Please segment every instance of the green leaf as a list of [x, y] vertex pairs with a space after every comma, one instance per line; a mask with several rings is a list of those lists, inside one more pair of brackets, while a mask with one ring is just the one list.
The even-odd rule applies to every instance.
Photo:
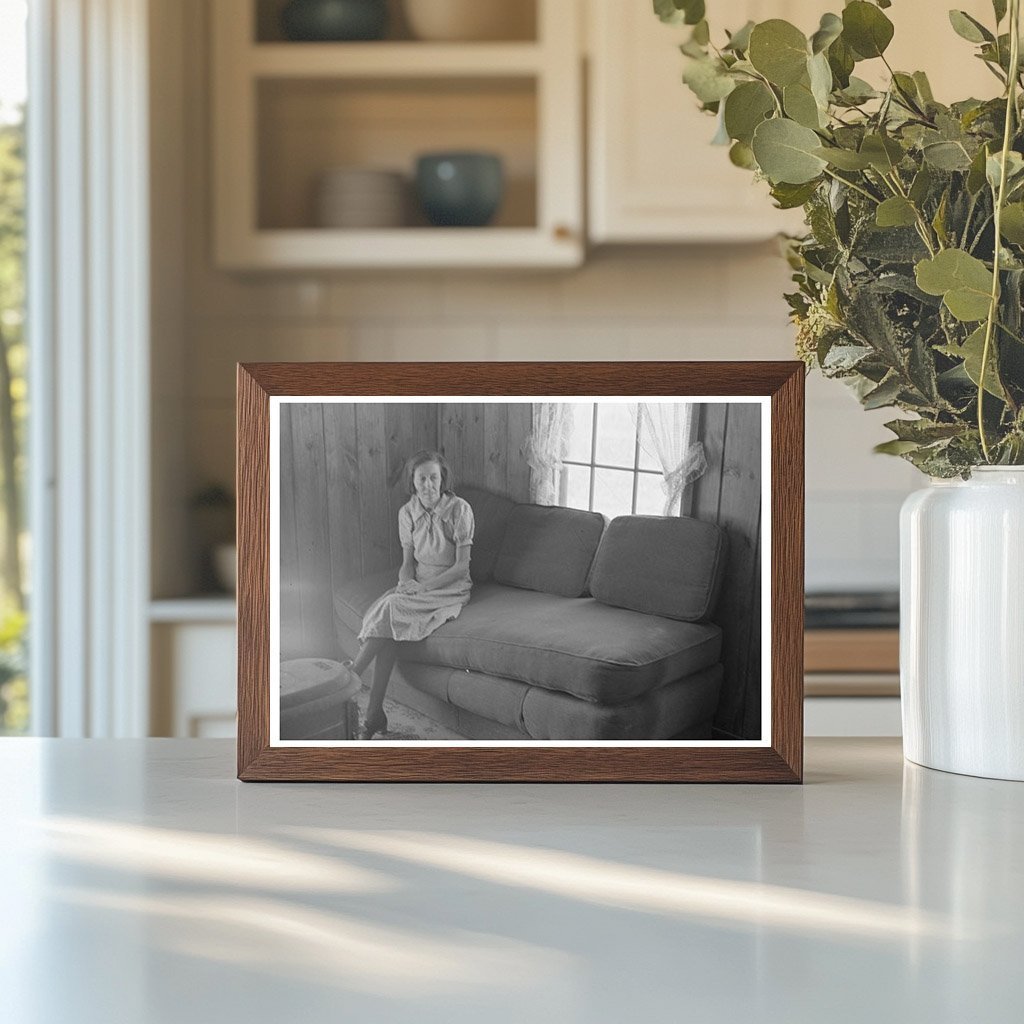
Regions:
[[779, 209], [791, 209], [803, 206], [816, 192], [818, 185], [817, 180], [797, 185], [783, 182], [774, 185], [771, 189], [771, 194]]
[[[984, 350], [985, 325], [981, 325], [959, 346], [939, 346], [938, 351], [957, 359], [962, 359], [964, 370], [975, 386], [980, 386], [982, 362]], [[1005, 400], [1005, 392], [999, 380], [996, 364], [996, 347], [994, 340], [990, 343], [989, 357], [985, 372], [985, 391], [1000, 399]]]
[[734, 79], [722, 68], [718, 61], [707, 59], [690, 59], [684, 71], [683, 81], [704, 104], [720, 101], [730, 94], [736, 86]]
[[819, 177], [827, 163], [814, 153], [821, 143], [815, 132], [783, 117], [759, 123], [753, 135], [752, 148], [758, 164], [765, 176], [773, 183], [804, 184]]
[[[1024, 157], [1012, 150], [1007, 153], [1006, 168], [1007, 189], [1012, 190], [1017, 179], [1024, 175]], [[1003, 165], [1003, 155], [1001, 151], [990, 155], [986, 162], [986, 177], [994, 193], [998, 188]]]
[[932, 295], [941, 295], [947, 307], [955, 318], [964, 322], [971, 322], [986, 318], [989, 310], [992, 273], [981, 261], [960, 249], [946, 249], [930, 259], [923, 260], [916, 265], [915, 271], [917, 283], [921, 290]]
[[949, 19], [952, 26], [958, 35], [973, 43], [980, 44], [987, 41], [993, 42], [996, 36], [975, 19], [965, 12], [956, 10], [949, 10]]
[[853, 0], [843, 10], [843, 39], [862, 60], [881, 56], [893, 38], [894, 30], [892, 23], [876, 6], [863, 0]]
[[927, 164], [923, 164], [915, 176], [914, 180], [908, 193], [908, 197], [915, 205], [920, 206], [924, 201], [928, 195], [933, 183], [934, 177], [932, 172]]
[[739, 53], [744, 53], [749, 49], [750, 36], [752, 31], [755, 26], [755, 22], [749, 20], [745, 25], [730, 36], [729, 42], [725, 45], [724, 49], [733, 51]]
[[843, 24], [842, 19], [834, 14], [826, 13], [821, 16], [819, 29], [811, 36], [811, 43], [812, 53], [816, 55], [822, 53], [839, 37], [843, 30]]
[[705, 0], [653, 0], [653, 10], [662, 22], [669, 24], [680, 24], [695, 25], [705, 17]]
[[814, 154], [825, 160], [831, 165], [846, 171], [854, 171], [866, 169], [871, 166], [870, 160], [860, 153], [845, 149], [832, 147], [819, 147], [814, 150]]
[[950, 193], [947, 188], [943, 193], [935, 214], [931, 222], [933, 228], [942, 247], [948, 246], [949, 240], [948, 234], [946, 228], [946, 222], [949, 206]]
[[861, 401], [863, 406], [867, 411], [892, 405], [896, 402], [902, 389], [900, 378], [895, 374], [885, 380], [875, 388], [862, 397]]
[[725, 125], [730, 137], [744, 143], [749, 147], [754, 131], [758, 125], [775, 110], [775, 101], [770, 89], [761, 82], [748, 82], [739, 84], [725, 101]]
[[692, 41], [701, 46], [707, 46], [710, 41], [710, 31], [708, 23], [705, 19], [701, 19], [694, 27], [691, 37]]
[[755, 26], [751, 33], [748, 58], [755, 68], [770, 82], [781, 87], [796, 83], [804, 74], [809, 53], [807, 39], [795, 26], [781, 19], [770, 19]]
[[875, 224], [881, 228], [905, 226], [910, 226], [916, 223], [917, 217], [915, 209], [912, 203], [902, 197], [897, 196], [884, 200], [875, 210]]
[[823, 53], [810, 58], [807, 63], [807, 69], [811, 92], [822, 115], [821, 124], [826, 126], [830, 97], [833, 86], [833, 76], [827, 58]]
[[1005, 240], [1018, 245], [1024, 246], [1024, 203], [1014, 203], [1006, 206], [1003, 210], [1001, 216], [1000, 233]]
[[855, 55], [841, 36], [832, 43], [827, 52], [829, 63], [837, 88], [844, 89], [850, 84], [852, 72], [855, 66]]
[[899, 419], [886, 423], [885, 427], [895, 434], [900, 441], [913, 441], [920, 444], [927, 444], [957, 436], [963, 429], [962, 425], [954, 423], [941, 423], [924, 418], [916, 420], [907, 420]]
[[870, 134], [865, 136], [861, 144], [860, 153], [867, 159], [872, 167], [884, 173], [892, 173], [904, 156], [903, 150], [899, 143], [889, 137], [877, 134]]
[[868, 83], [855, 76], [850, 76], [848, 85], [841, 90], [841, 95], [844, 100], [852, 104], [857, 105], [878, 97], [881, 94]]
[[783, 106], [786, 114], [790, 119], [803, 126], [812, 129], [823, 127], [822, 113], [810, 88], [809, 82], [803, 81], [786, 86], [783, 90]]
[[903, 440], [892, 440], [875, 445], [873, 449], [873, 453], [901, 456], [920, 447], [919, 443], [915, 441]]
[[934, 96], [927, 76], [923, 71], [918, 71], [913, 73], [912, 77], [917, 88], [918, 94], [925, 103], [934, 103]]
[[993, 0], [993, 7], [997, 26], [1005, 18], [1007, 11], [1007, 4], [1006, 0]]
[[730, 149], [729, 156], [731, 163], [746, 170], [757, 170], [757, 164], [752, 150], [749, 145], [741, 141], [735, 141]]
[[970, 195], [975, 196], [986, 185], [986, 165], [989, 151], [983, 146], [972, 159], [965, 184]]
[[968, 170], [971, 165], [971, 158], [959, 142], [942, 140], [925, 144], [922, 148], [922, 155], [927, 162], [939, 170], [954, 171]]

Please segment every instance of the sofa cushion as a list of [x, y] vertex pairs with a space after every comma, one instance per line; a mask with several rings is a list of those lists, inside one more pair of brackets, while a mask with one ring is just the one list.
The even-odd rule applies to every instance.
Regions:
[[604, 518], [600, 514], [562, 507], [519, 504], [510, 513], [494, 570], [494, 580], [506, 585], [575, 599], [586, 593], [587, 579], [604, 527]]
[[489, 674], [520, 681], [549, 690], [566, 692], [588, 701], [612, 704], [623, 703], [719, 661], [721, 633], [716, 625], [687, 623], [604, 605], [592, 598], [568, 598], [490, 583], [474, 587], [472, 597], [457, 619], [444, 624], [424, 640], [402, 645], [400, 659]]
[[590, 593], [603, 604], [689, 622], [701, 621], [712, 613], [723, 573], [726, 534], [714, 524], [687, 517], [623, 516], [613, 519], [601, 540], [590, 577]]
[[458, 492], [471, 506], [474, 514], [475, 530], [470, 563], [471, 578], [475, 582], [485, 582], [492, 577], [499, 549], [505, 534], [507, 521], [515, 503], [510, 499], [486, 490], [467, 486], [460, 487]]

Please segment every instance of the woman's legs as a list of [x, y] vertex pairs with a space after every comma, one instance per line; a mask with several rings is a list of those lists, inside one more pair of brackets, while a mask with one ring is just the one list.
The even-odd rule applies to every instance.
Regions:
[[377, 652], [374, 664], [372, 684], [368, 704], [362, 739], [370, 739], [376, 733], [387, 729], [387, 721], [383, 708], [383, 703], [398, 653], [397, 641], [385, 639]]
[[369, 637], [362, 644], [358, 654], [349, 667], [354, 672], [359, 676], [369, 664], [388, 644], [393, 643], [389, 638], [375, 637]]

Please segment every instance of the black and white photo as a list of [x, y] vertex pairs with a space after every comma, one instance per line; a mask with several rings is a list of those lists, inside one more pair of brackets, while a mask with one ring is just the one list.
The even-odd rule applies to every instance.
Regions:
[[770, 668], [767, 657], [770, 505], [770, 402], [764, 397], [589, 396], [520, 398], [432, 395], [407, 397], [276, 397], [271, 399], [271, 745], [764, 745], [771, 735]]

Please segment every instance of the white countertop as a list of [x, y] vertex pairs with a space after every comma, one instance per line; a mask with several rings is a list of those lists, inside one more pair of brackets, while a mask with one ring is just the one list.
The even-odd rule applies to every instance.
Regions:
[[1024, 1008], [1024, 785], [942, 774], [902, 762], [898, 740], [808, 740], [805, 786], [256, 785], [236, 783], [231, 741], [0, 740], [0, 989], [4, 1021], [13, 1024], [228, 1022], [598, 1022], [970, 1022], [1017, 1021]]

